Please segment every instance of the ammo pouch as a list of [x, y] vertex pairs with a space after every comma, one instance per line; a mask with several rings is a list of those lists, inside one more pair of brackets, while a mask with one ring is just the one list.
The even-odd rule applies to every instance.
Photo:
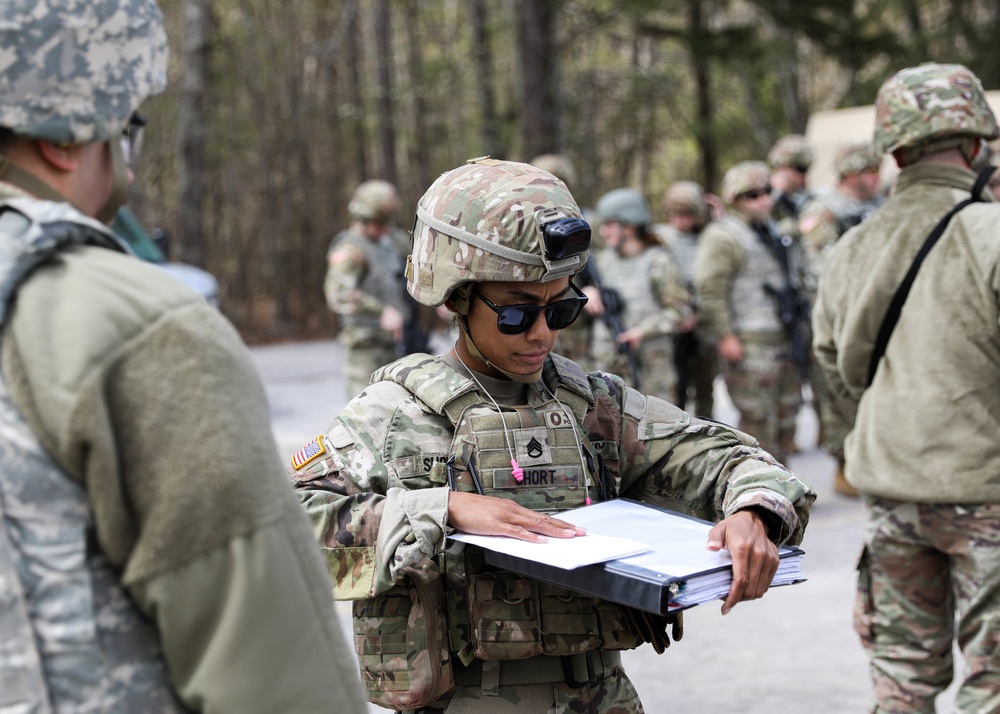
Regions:
[[390, 709], [401, 710], [420, 708], [448, 694], [455, 686], [443, 607], [443, 586], [439, 565], [428, 557], [415, 566], [403, 569], [405, 580], [381, 596], [355, 602], [353, 606], [354, 624], [354, 644], [360, 663], [362, 683], [370, 702]]
[[491, 569], [482, 561], [482, 550], [466, 547], [466, 578], [469, 627], [468, 632], [472, 656], [487, 660], [510, 660], [542, 655], [572, 655], [598, 648], [612, 650], [633, 649], [647, 641], [643, 628], [639, 627], [632, 610], [623, 606], [502, 570]]

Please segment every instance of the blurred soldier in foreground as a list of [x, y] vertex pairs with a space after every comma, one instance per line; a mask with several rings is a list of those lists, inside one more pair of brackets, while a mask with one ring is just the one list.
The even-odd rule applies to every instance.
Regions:
[[765, 594], [778, 564], [775, 543], [801, 539], [814, 493], [739, 431], [694, 418], [664, 401], [628, 388], [620, 377], [600, 372], [584, 373], [577, 364], [551, 352], [558, 332], [573, 322], [587, 300], [571, 281], [587, 261], [590, 230], [564, 183], [529, 164], [479, 159], [441, 175], [418, 203], [407, 289], [424, 305], [445, 305], [457, 314], [463, 331], [449, 354], [408, 356], [376, 374], [372, 384], [338, 415], [328, 433], [307, 446], [308, 460], [293, 461], [292, 476], [326, 550], [338, 598], [354, 600], [356, 641], [363, 678], [373, 703], [408, 712], [461, 714], [640, 713], [643, 707], [620, 662], [620, 651], [649, 642], [660, 651], [669, 644], [666, 619], [490, 567], [477, 547], [451, 548], [445, 538], [453, 529], [476, 534], [511, 536], [531, 542], [579, 536], [582, 531], [557, 517], [562, 511], [621, 496], [670, 503], [673, 508], [719, 521], [709, 534], [708, 549], [728, 548], [734, 559], [734, 580], [721, 611]]
[[954, 672], [953, 647], [956, 642], [965, 659], [956, 710], [964, 712], [1000, 712], [1000, 668], [997, 661], [1000, 614], [1000, 442], [996, 435], [1000, 401], [1000, 244], [997, 239], [1000, 212], [985, 184], [970, 168], [985, 141], [1000, 134], [977, 77], [960, 65], [927, 64], [903, 70], [883, 84], [876, 98], [875, 150], [892, 153], [901, 170], [894, 192], [884, 206], [840, 240], [831, 253], [819, 287], [814, 323], [816, 353], [834, 393], [859, 403], [855, 425], [846, 442], [848, 480], [861, 491], [866, 513], [865, 547], [860, 561], [855, 625], [869, 657], [879, 712], [935, 712], [935, 697], [949, 686]]
[[346, 673], [342, 640], [320, 554], [309, 542], [310, 528], [279, 470], [263, 389], [236, 331], [198, 295], [164, 272], [125, 254], [105, 225], [122, 203], [135, 135], [123, 132], [140, 101], [165, 85], [167, 48], [160, 10], [150, 0], [97, 0], [87, 3], [43, 1], [0, 5], [5, 67], [0, 76], [0, 320], [3, 326], [0, 403], [0, 710], [12, 712], [363, 712], [356, 679]]
[[[710, 209], [701, 186], [693, 181], [678, 181], [671, 185], [664, 194], [662, 208], [668, 223], [655, 225], [653, 229], [660, 240], [667, 247], [679, 268], [684, 286], [695, 296], [694, 269], [699, 237], [710, 217]], [[718, 361], [714, 346], [697, 331], [695, 326], [689, 321], [682, 324], [680, 332], [674, 337], [675, 363], [677, 372], [676, 405], [685, 410], [690, 391], [694, 392], [694, 413], [711, 419], [713, 410], [713, 383], [718, 371]]]
[[793, 134], [780, 137], [768, 152], [767, 162], [771, 170], [770, 181], [772, 188], [772, 217], [780, 234], [798, 238], [797, 222], [802, 209], [811, 196], [806, 189], [806, 177], [813, 160], [813, 153], [804, 136]]
[[596, 254], [593, 265], [584, 270], [590, 284], [584, 290], [590, 299], [586, 307], [587, 312], [596, 318], [594, 329], [594, 354], [597, 367], [630, 380], [630, 384], [649, 394], [669, 401], [675, 399], [676, 379], [673, 338], [680, 331], [693, 328], [695, 323], [689, 290], [684, 287], [679, 267], [651, 230], [651, 215], [645, 199], [634, 189], [620, 188], [607, 193], [597, 201], [596, 210], [601, 222], [600, 230], [607, 247]]
[[800, 373], [808, 356], [804, 348], [801, 320], [802, 297], [797, 282], [801, 260], [796, 244], [786, 236], [779, 236], [770, 219], [772, 203], [768, 166], [761, 162], [746, 161], [733, 166], [724, 176], [722, 194], [731, 212], [708, 225], [702, 234], [696, 258], [695, 279], [699, 304], [699, 324], [712, 339], [721, 358], [728, 392], [741, 415], [740, 428], [754, 436], [783, 463], [794, 448], [795, 418], [801, 402]]
[[[835, 159], [835, 167], [839, 180], [837, 186], [819, 190], [803, 209], [799, 223], [810, 279], [807, 284], [814, 288], [823, 273], [825, 262], [836, 241], [849, 229], [859, 224], [883, 202], [878, 194], [880, 174], [881, 157], [875, 154], [871, 140], [847, 143], [839, 147]], [[832, 395], [821, 370], [817, 368], [811, 376], [814, 400], [821, 426], [821, 447], [838, 461], [834, 484], [835, 490], [842, 495], [857, 496], [857, 491], [847, 481], [844, 475], [844, 439], [854, 424], [855, 406]]]
[[347, 207], [352, 220], [351, 226], [334, 237], [328, 253], [329, 266], [324, 286], [327, 304], [337, 314], [340, 325], [339, 340], [345, 349], [345, 374], [348, 400], [364, 389], [374, 371], [398, 358], [397, 345], [402, 342], [407, 303], [403, 287], [403, 259], [396, 243], [390, 235], [399, 200], [395, 187], [387, 181], [373, 180], [359, 184]]

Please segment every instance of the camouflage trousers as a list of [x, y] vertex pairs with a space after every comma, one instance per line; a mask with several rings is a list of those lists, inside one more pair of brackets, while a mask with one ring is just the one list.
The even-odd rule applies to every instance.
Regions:
[[369, 384], [372, 374], [380, 368], [397, 360], [399, 356], [396, 352], [395, 347], [383, 346], [370, 347], [348, 346], [345, 350], [345, 357], [344, 374], [348, 401], [365, 389]]
[[596, 356], [597, 369], [620, 376], [628, 385], [636, 388], [644, 394], [657, 397], [672, 403], [676, 397], [676, 386], [677, 378], [672, 341], [658, 341], [653, 345], [643, 345], [638, 352], [639, 374], [639, 384], [636, 385], [625, 354], [618, 352], [603, 352]]
[[801, 403], [801, 387], [794, 365], [788, 355], [789, 345], [785, 340], [759, 340], [751, 338], [742, 339], [744, 358], [740, 363], [724, 365], [725, 381], [731, 400], [740, 413], [739, 429], [757, 438], [762, 447], [783, 464], [794, 450], [796, 416]]
[[953, 677], [953, 641], [957, 641], [966, 662], [956, 704], [961, 712], [1000, 712], [1000, 504], [920, 504], [866, 496], [865, 546], [858, 567], [858, 585], [854, 621], [869, 660], [876, 697], [875, 713], [935, 713], [934, 697], [949, 686]]
[[822, 438], [820, 446], [830, 455], [843, 462], [844, 457], [844, 442], [848, 433], [852, 430], [856, 414], [855, 406], [833, 396], [826, 378], [813, 360], [810, 375], [810, 381]]
[[[500, 668], [500, 685], [486, 693], [482, 685], [457, 686], [444, 708], [427, 707], [404, 714], [643, 714], [644, 710], [637, 693], [621, 666], [619, 652], [605, 652], [595, 653], [604, 664], [603, 671], [582, 687], [574, 687], [564, 682], [533, 684], [503, 684], [503, 662], [497, 663]], [[564, 658], [544, 657], [545, 660], [558, 662]], [[543, 658], [537, 657], [523, 662], [531, 662]]]

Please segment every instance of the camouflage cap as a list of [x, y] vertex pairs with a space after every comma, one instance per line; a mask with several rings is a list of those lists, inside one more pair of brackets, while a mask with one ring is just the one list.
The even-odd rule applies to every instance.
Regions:
[[648, 226], [652, 221], [651, 214], [647, 202], [639, 192], [630, 188], [619, 188], [608, 192], [599, 199], [595, 208], [602, 222], [615, 221], [624, 225], [641, 226]]
[[965, 136], [992, 139], [1000, 135], [995, 117], [987, 102], [979, 79], [963, 65], [927, 63], [902, 70], [886, 81], [879, 90], [876, 100], [876, 123], [874, 133], [874, 146], [879, 155], [900, 149], [918, 146], [931, 140]]
[[562, 181], [571, 188], [577, 184], [577, 175], [573, 164], [567, 156], [560, 154], [544, 154], [534, 158], [530, 162], [531, 165], [549, 172]]
[[18, 134], [60, 143], [81, 143], [109, 140], [120, 133], [133, 112], [147, 96], [162, 91], [166, 81], [167, 46], [161, 12], [153, 0], [11, 0], [0, 5], [0, 125]]
[[769, 185], [770, 172], [767, 164], [760, 161], [744, 161], [735, 165], [728, 170], [723, 178], [722, 197], [726, 204], [732, 205], [739, 194], [755, 189], [766, 189]]
[[872, 141], [863, 140], [844, 144], [838, 147], [835, 158], [835, 169], [840, 177], [861, 173], [866, 170], [880, 167], [881, 163], [880, 157], [874, 153]]
[[353, 220], [368, 221], [387, 224], [392, 221], [398, 208], [399, 200], [397, 189], [392, 183], [382, 180], [369, 180], [362, 183], [356, 188], [348, 205], [348, 211]]
[[706, 213], [706, 207], [703, 187], [694, 181], [677, 181], [670, 185], [664, 194], [661, 208], [667, 213], [686, 213], [700, 216]]
[[425, 193], [418, 203], [413, 233], [413, 247], [407, 268], [407, 289], [420, 304], [432, 306], [443, 304], [457, 287], [467, 283], [497, 281], [542, 282], [577, 273], [586, 264], [587, 252], [556, 261], [550, 260], [545, 251], [542, 226], [562, 218], [582, 218], [580, 210], [565, 184], [548, 172], [528, 164], [482, 158], [473, 160], [440, 176]]
[[813, 159], [813, 153], [804, 136], [795, 134], [780, 137], [771, 148], [767, 156], [767, 163], [771, 168], [788, 167], [794, 167], [807, 168], [811, 166]]

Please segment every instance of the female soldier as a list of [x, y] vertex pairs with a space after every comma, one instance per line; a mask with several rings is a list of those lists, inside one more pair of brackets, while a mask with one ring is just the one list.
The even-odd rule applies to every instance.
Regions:
[[642, 712], [636, 693], [621, 669], [619, 651], [650, 641], [662, 649], [667, 643], [665, 625], [621, 606], [487, 567], [478, 548], [445, 549], [451, 531], [514, 536], [534, 543], [583, 532], [550, 514], [597, 500], [625, 496], [650, 500], [720, 522], [709, 535], [709, 549], [729, 548], [734, 558], [734, 583], [721, 609], [764, 595], [778, 565], [776, 543], [800, 540], [814, 493], [745, 435], [717, 424], [699, 421], [662, 400], [640, 394], [609, 373], [586, 374], [572, 362], [549, 353], [558, 332], [578, 316], [586, 299], [570, 280], [586, 263], [590, 231], [564, 184], [545, 171], [523, 164], [480, 159], [441, 175], [419, 202], [407, 278], [409, 291], [421, 304], [448, 306], [463, 328], [453, 349], [443, 356], [412, 355], [382, 369], [336, 419], [328, 433], [309, 443], [292, 458], [292, 476], [326, 551], [338, 598], [355, 600], [355, 641], [365, 685], [373, 702], [398, 710], [464, 712]]

